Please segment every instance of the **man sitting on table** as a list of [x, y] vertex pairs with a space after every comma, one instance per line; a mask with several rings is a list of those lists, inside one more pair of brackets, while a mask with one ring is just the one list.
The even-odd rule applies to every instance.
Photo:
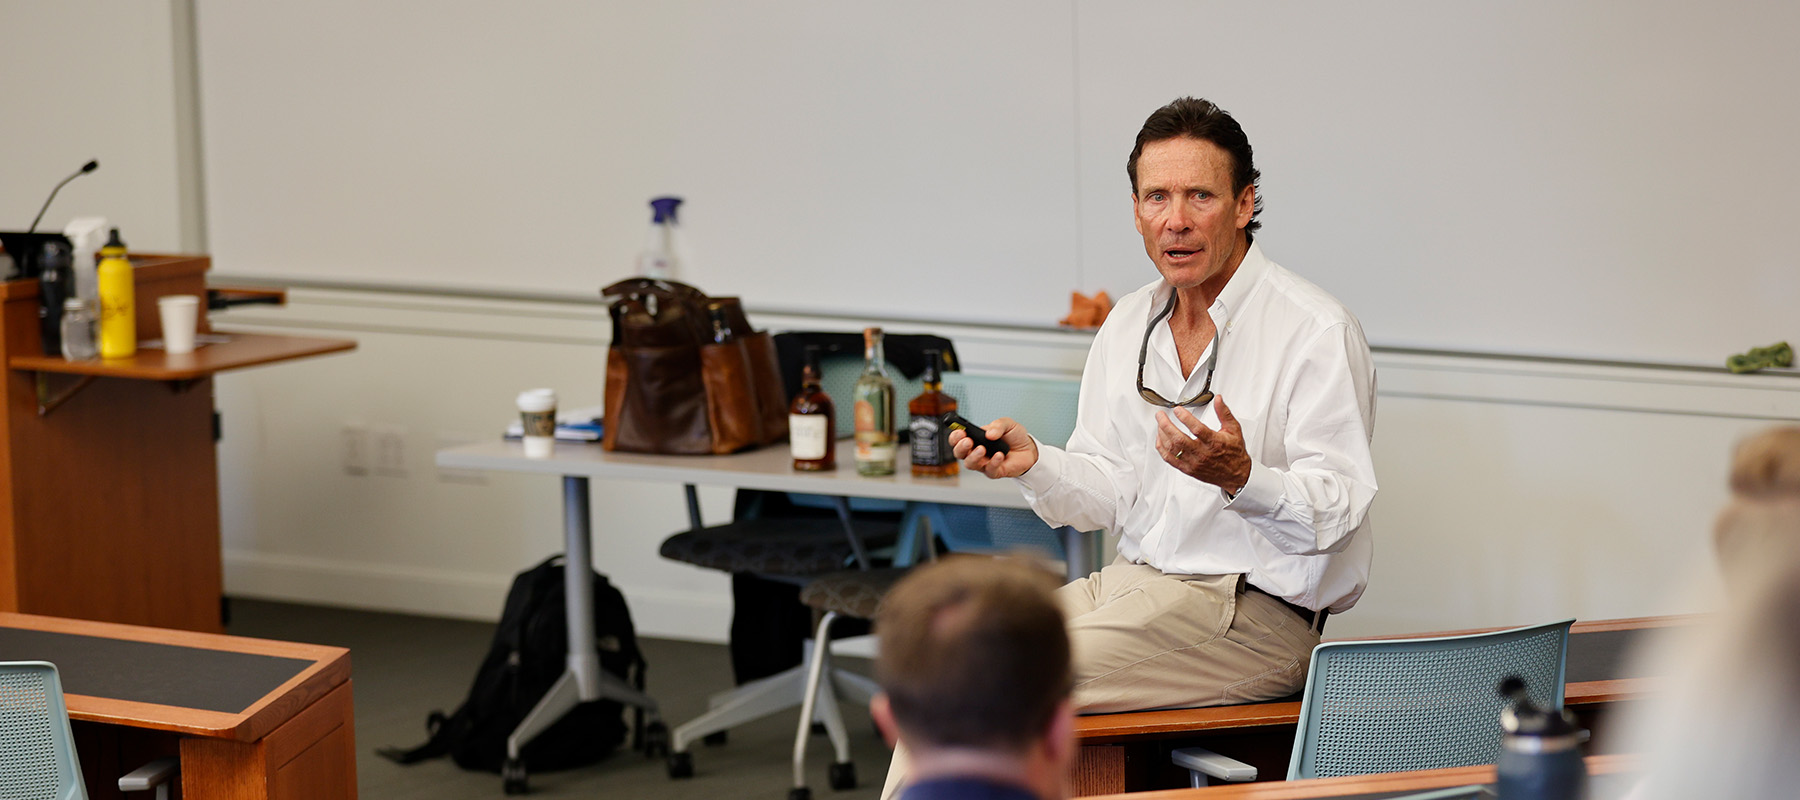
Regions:
[[1023, 560], [952, 556], [919, 569], [901, 581], [884, 598], [875, 624], [880, 643], [875, 675], [882, 691], [871, 703], [872, 715], [888, 739], [902, 741], [911, 755], [910, 784], [900, 799], [1053, 800], [1067, 795], [1067, 778], [1075, 749], [1070, 691], [1070, 652], [1063, 616], [1051, 593], [1059, 581], [1048, 571]]
[[1327, 614], [1349, 610], [1365, 587], [1373, 554], [1367, 514], [1377, 489], [1369, 447], [1374, 422], [1375, 372], [1358, 319], [1325, 291], [1271, 261], [1255, 241], [1261, 205], [1250, 143], [1235, 119], [1208, 101], [1184, 97], [1154, 112], [1143, 125], [1127, 164], [1137, 229], [1161, 278], [1120, 299], [1095, 337], [1082, 377], [1077, 425], [1065, 449], [1036, 441], [1016, 422], [1002, 417], [984, 428], [1011, 450], [991, 457], [959, 431], [950, 436], [958, 459], [993, 478], [1016, 478], [1033, 508], [1048, 523], [1119, 534], [1119, 560], [1058, 591], [1073, 642], [1076, 706], [1090, 712], [1215, 705], [1271, 699], [1298, 691]]

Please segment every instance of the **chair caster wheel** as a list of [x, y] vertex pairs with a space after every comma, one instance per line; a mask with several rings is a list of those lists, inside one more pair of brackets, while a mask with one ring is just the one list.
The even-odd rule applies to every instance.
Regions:
[[726, 744], [728, 740], [728, 731], [723, 730], [705, 735], [702, 740], [703, 744], [710, 746], [718, 746]]
[[791, 788], [788, 794], [788, 800], [811, 800], [810, 788], [805, 787]]
[[523, 763], [516, 759], [507, 759], [502, 766], [503, 790], [505, 795], [521, 795], [529, 793], [526, 770]]
[[670, 779], [685, 779], [693, 777], [694, 771], [691, 753], [675, 752], [667, 754], [666, 761], [667, 771]]
[[670, 747], [670, 734], [666, 725], [660, 721], [647, 724], [643, 735], [645, 756], [649, 758], [662, 758], [671, 756]]
[[829, 784], [833, 790], [842, 791], [857, 788], [857, 779], [853, 762], [832, 763], [828, 770]]

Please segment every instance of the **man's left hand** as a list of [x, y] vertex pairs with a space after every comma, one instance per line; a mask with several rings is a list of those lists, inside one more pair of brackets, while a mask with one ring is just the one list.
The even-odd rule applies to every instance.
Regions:
[[1248, 483], [1252, 463], [1244, 444], [1241, 426], [1226, 406], [1223, 397], [1214, 399], [1214, 409], [1221, 423], [1219, 431], [1211, 430], [1186, 408], [1175, 408], [1171, 413], [1194, 434], [1184, 431], [1163, 413], [1157, 415], [1158, 431], [1156, 449], [1165, 461], [1183, 473], [1201, 481], [1219, 486], [1227, 492], [1235, 494]]

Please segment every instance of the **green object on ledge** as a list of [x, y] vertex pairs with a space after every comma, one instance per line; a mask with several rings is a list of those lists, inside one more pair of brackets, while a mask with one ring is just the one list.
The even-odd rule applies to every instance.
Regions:
[[1768, 368], [1792, 366], [1794, 358], [1793, 349], [1787, 342], [1783, 341], [1766, 347], [1752, 348], [1746, 353], [1734, 355], [1727, 358], [1726, 365], [1730, 372], [1739, 374], [1753, 372]]

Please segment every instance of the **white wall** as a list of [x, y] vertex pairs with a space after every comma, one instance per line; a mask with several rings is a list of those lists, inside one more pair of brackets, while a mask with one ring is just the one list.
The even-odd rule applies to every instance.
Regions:
[[40, 230], [60, 231], [72, 217], [106, 216], [134, 250], [172, 253], [201, 246], [191, 225], [197, 220], [189, 194], [200, 180], [182, 149], [190, 133], [178, 101], [182, 33], [178, 28], [181, 0], [34, 2], [30, 0], [0, 0], [0, 154], [0, 230], [25, 230], [54, 186], [90, 159], [98, 159], [101, 168], [64, 187], [43, 218]]
[[[1800, 174], [1800, 101], [1791, 86], [1800, 69], [1800, 5], [1784, 0], [1520, 0], [1480, 3], [1397, 0], [1246, 2], [1231, 0], [917, 0], [907, 3], [534, 0], [503, 4], [465, 0], [312, 0], [302, 5], [199, 0], [198, 21], [213, 251], [226, 272], [269, 277], [588, 293], [631, 270], [653, 194], [684, 194], [691, 281], [759, 307], [1046, 325], [1065, 313], [1069, 290], [1125, 292], [1145, 282], [1123, 165], [1144, 117], [1176, 96], [1216, 99], [1245, 125], [1264, 175], [1266, 252], [1346, 300], [1378, 344], [1701, 365], [1796, 334], [1788, 299], [1800, 294], [1787, 227]], [[1705, 302], [1693, 297], [1699, 280], [1755, 289]], [[941, 290], [957, 282], [1005, 289], [1004, 302]]]
[[[557, 482], [520, 476], [439, 474], [429, 454], [447, 443], [495, 436], [519, 387], [553, 384], [574, 402], [599, 399], [605, 328], [600, 310], [585, 299], [548, 302], [318, 289], [296, 291], [289, 309], [244, 309], [219, 316], [221, 327], [350, 336], [362, 342], [356, 353], [221, 376], [216, 384], [225, 426], [221, 470], [228, 589], [235, 594], [492, 619], [511, 575], [560, 546]], [[1709, 371], [1413, 354], [1381, 352], [1376, 574], [1361, 607], [1332, 626], [1343, 635], [1498, 624], [1569, 615], [1592, 618], [1680, 611], [1702, 604], [1713, 565], [1704, 543], [1732, 440], [1771, 421], [1800, 419], [1794, 375], [1731, 376]], [[0, 57], [0, 153], [0, 227], [24, 227], [52, 184], [92, 156], [103, 168], [66, 189], [45, 224], [84, 214], [108, 215], [139, 250], [203, 249], [192, 89], [185, 59], [188, 0], [125, 3], [0, 1], [0, 26], [10, 33]], [[677, 488], [652, 484], [596, 483], [597, 564], [624, 586], [647, 634], [722, 638], [729, 599], [721, 576], [660, 560], [652, 544], [685, 523]], [[1638, 274], [1631, 258], [1566, 265], [1610, 271], [1621, 291], [1595, 311], [1651, 319], [1645, 292], [1678, 293], [1687, 304], [1719, 319], [1745, 301], [1784, 310], [1793, 293], [1720, 280], [1675, 283], [1696, 271], [1716, 279], [1713, 266]], [[1075, 371], [1085, 347], [1084, 336], [1049, 330], [944, 327], [974, 370]], [[1777, 4], [1743, 3], [1696, 27], [1699, 52], [1681, 58], [1758, 65], [1787, 56], [1762, 42], [1783, 26], [1747, 32], [1738, 48], [1722, 34], [1786, 12]], [[347, 425], [402, 443], [400, 471], [346, 475], [340, 454]], [[1658, 172], [1632, 169], [1619, 191], [1673, 205], [1705, 205], [1712, 196], [1691, 181], [1658, 186]], [[1110, 126], [1171, 87], [1151, 85], [1116, 101], [1084, 84], [1092, 125]], [[1335, 162], [1332, 153], [1293, 149], [1275, 126], [1266, 153], [1270, 169], [1318, 171]], [[1504, 254], [1534, 255], [1527, 225], [1477, 239]], [[1765, 157], [1775, 175], [1792, 163], [1790, 151], [1734, 139], [1733, 159]], [[1792, 204], [1778, 199], [1732, 197], [1745, 219], [1775, 219]], [[1635, 24], [1673, 24], [1702, 12], [1665, 4], [1632, 4], [1652, 11]], [[861, 320], [762, 316], [764, 325], [854, 328]], [[1699, 110], [1715, 114], [1724, 100], [1684, 72], [1676, 94], [1706, 98]], [[1779, 134], [1732, 111], [1717, 124], [1739, 137]], [[286, 191], [342, 196], [348, 181], [285, 182]], [[1082, 252], [1123, 248], [1123, 212], [1106, 240], [1087, 240]], [[1567, 313], [1588, 331], [1611, 337], [1606, 314]], [[1273, 66], [1308, 76], [1331, 71], [1296, 56]], [[1666, 230], [1625, 221], [1607, 230], [1639, 233], [1652, 246]], [[1128, 34], [1093, 16], [1083, 30], [1125, 42]], [[1590, 83], [1611, 74], [1612, 66], [1569, 64]], [[708, 492], [707, 514], [724, 518], [729, 493]], [[1244, 117], [1285, 113], [1246, 97]], [[1328, 258], [1300, 258], [1291, 264], [1304, 272], [1338, 263]], [[1473, 13], [1484, 7], [1437, 4], [1433, 14]], [[1258, 24], [1306, 25], [1274, 10]], [[1765, 113], [1789, 114], [1792, 98], [1784, 94]], [[636, 210], [647, 184], [616, 203]], [[1694, 327], [1684, 317], [1666, 326], [1686, 337]], [[1427, 292], [1433, 279], [1426, 271], [1407, 290]], [[1755, 268], [1792, 278], [1784, 262]], [[1575, 10], [1596, 15], [1622, 6], [1598, 4]], [[1096, 162], [1079, 167], [1108, 173], [1118, 167]], [[1740, 92], [1725, 110], [1747, 111]], [[293, 234], [329, 237], [324, 226]]]
[[[349, 336], [362, 342], [357, 353], [220, 377], [227, 581], [233, 594], [484, 618], [495, 616], [511, 575], [560, 548], [560, 484], [543, 476], [443, 474], [432, 466], [431, 451], [451, 443], [492, 438], [512, 415], [512, 396], [523, 386], [553, 385], [571, 405], [599, 404], [606, 328], [599, 305], [310, 290], [294, 292], [288, 309], [241, 309], [218, 317], [220, 327]], [[1791, 375], [1734, 376], [1713, 372], [1382, 352], [1377, 355], [1380, 390], [1375, 452], [1382, 491], [1375, 507], [1376, 563], [1372, 586], [1357, 609], [1332, 625], [1334, 635], [1452, 629], [1566, 617], [1599, 618], [1674, 613], [1703, 608], [1713, 569], [1707, 538], [1712, 512], [1722, 503], [1728, 449], [1736, 439], [1777, 419], [1800, 420], [1800, 380]], [[723, 575], [662, 560], [654, 552], [661, 538], [686, 526], [679, 487], [660, 483], [593, 482], [596, 566], [626, 590], [641, 629], [650, 634], [718, 640], [727, 628], [729, 595]], [[1088, 336], [1060, 331], [936, 327], [955, 341], [969, 371], [1078, 375]], [[405, 443], [404, 475], [346, 475], [340, 463], [344, 427], [396, 430]], [[755, 321], [769, 328], [853, 329], [865, 321], [762, 316]], [[702, 491], [708, 519], [729, 516], [729, 491]]]

